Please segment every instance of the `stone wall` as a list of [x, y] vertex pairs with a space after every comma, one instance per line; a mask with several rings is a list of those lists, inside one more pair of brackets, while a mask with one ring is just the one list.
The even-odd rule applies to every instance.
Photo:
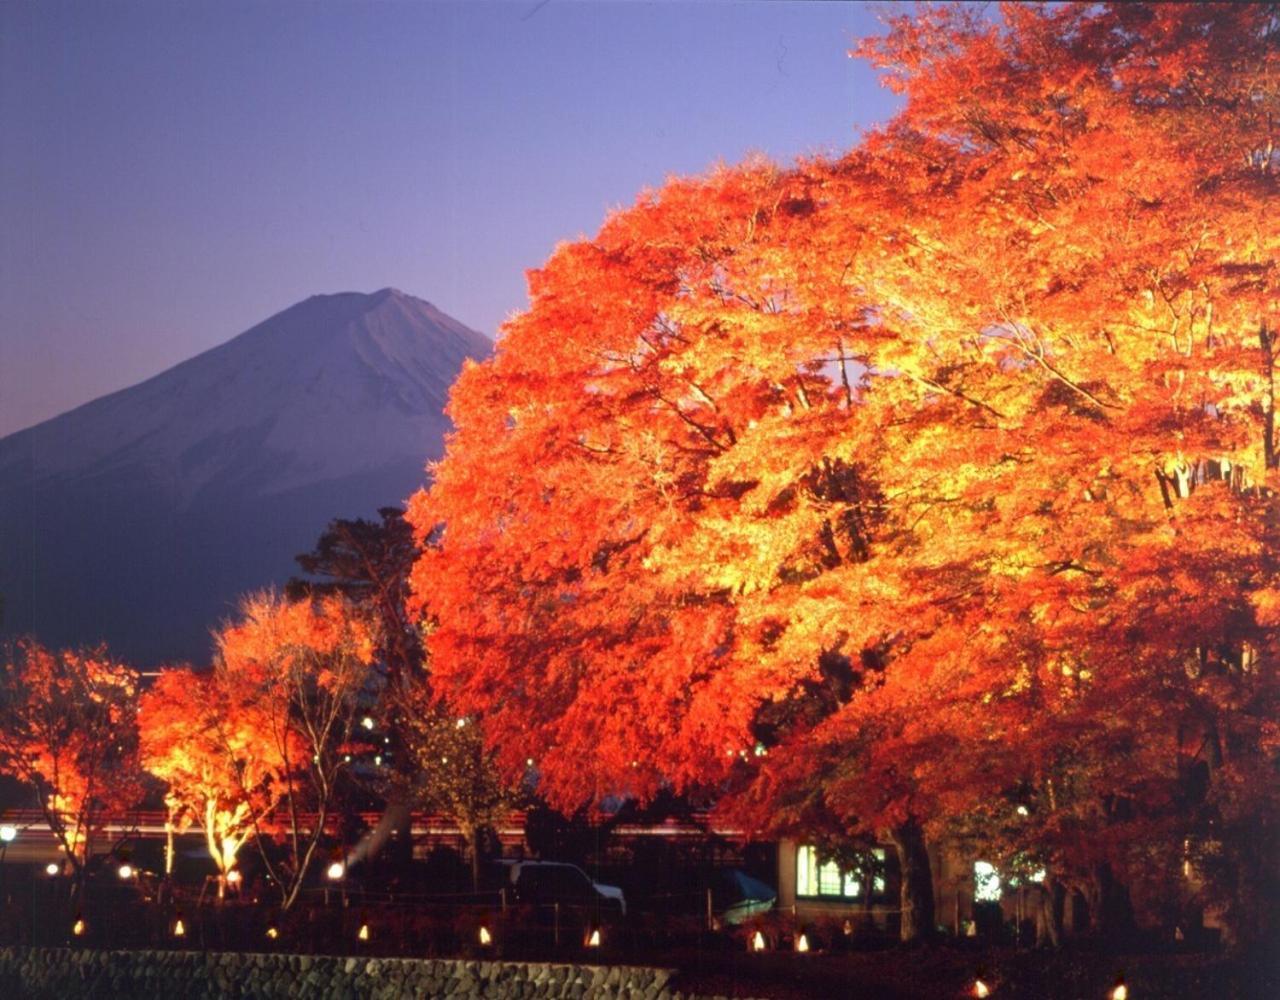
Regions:
[[396, 1000], [400, 998], [570, 998], [576, 1000], [696, 1000], [670, 988], [671, 970], [646, 967], [599, 966], [483, 961], [314, 956], [176, 951], [102, 951], [50, 948], [0, 947], [0, 997], [66, 1000], [79, 997], [193, 1000], [230, 997], [298, 997], [325, 1000]]

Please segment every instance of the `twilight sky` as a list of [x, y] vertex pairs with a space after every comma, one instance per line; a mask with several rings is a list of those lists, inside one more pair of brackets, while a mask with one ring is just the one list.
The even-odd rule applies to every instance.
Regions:
[[142, 379], [221, 342], [309, 294], [394, 286], [424, 298], [490, 336], [506, 315], [525, 306], [524, 270], [539, 265], [558, 241], [594, 232], [609, 208], [631, 203], [642, 188], [759, 150], [779, 159], [851, 146], [858, 127], [885, 120], [896, 104], [867, 67], [845, 55], [854, 37], [878, 31], [877, 8], [858, 3], [746, 2], [338, 2], [138, 2], [2, 0], [0, 15], [0, 436]]

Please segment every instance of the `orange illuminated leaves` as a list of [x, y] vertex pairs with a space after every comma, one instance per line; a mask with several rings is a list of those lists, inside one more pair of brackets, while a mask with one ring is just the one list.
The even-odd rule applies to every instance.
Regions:
[[224, 663], [205, 675], [181, 668], [163, 671], [140, 701], [139, 715], [141, 765], [167, 785], [166, 799], [173, 819], [181, 828], [195, 821], [205, 832], [211, 855], [222, 872], [230, 869], [240, 846], [281, 799], [288, 770], [302, 756], [302, 744], [286, 730], [272, 705], [246, 675], [228, 670]]
[[786, 171], [758, 161], [669, 184], [609, 218], [595, 238], [564, 245], [530, 279], [531, 309], [507, 323], [493, 360], [466, 369], [450, 397], [456, 433], [408, 516], [427, 548], [412, 575], [438, 681], [465, 710], [481, 712], [500, 756], [512, 769], [534, 756], [545, 788], [562, 805], [675, 787], [711, 789], [761, 827], [830, 810], [851, 830], [1011, 810], [1014, 797], [1046, 819], [1004, 841], [1067, 870], [1098, 861], [1079, 833], [1118, 800], [1140, 818], [1108, 841], [1116, 864], [1148, 834], [1176, 844], [1219, 803], [1174, 811], [1189, 761], [1179, 758], [1178, 727], [1196, 725], [1250, 749], [1224, 767], [1221, 809], [1241, 815], [1241, 775], [1255, 769], [1277, 699], [1274, 536], [1276, 308], [1274, 172], [1263, 120], [1279, 111], [1270, 13], [1261, 8], [1075, 4], [1007, 8], [1001, 25], [960, 7], [897, 17], [888, 36], [865, 47], [908, 98], [904, 114], [838, 161], [807, 160]]
[[34, 788], [51, 829], [75, 865], [82, 863], [100, 819], [109, 810], [133, 806], [142, 793], [137, 764], [136, 698], [138, 678], [132, 669], [113, 659], [105, 649], [51, 651], [28, 639], [7, 650], [0, 664], [0, 768]]

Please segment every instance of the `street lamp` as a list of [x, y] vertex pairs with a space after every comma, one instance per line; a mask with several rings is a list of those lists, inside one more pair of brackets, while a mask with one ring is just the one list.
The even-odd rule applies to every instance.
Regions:
[[3, 902], [3, 891], [4, 865], [8, 847], [11, 842], [16, 838], [18, 831], [13, 825], [9, 824], [0, 825], [0, 902]]

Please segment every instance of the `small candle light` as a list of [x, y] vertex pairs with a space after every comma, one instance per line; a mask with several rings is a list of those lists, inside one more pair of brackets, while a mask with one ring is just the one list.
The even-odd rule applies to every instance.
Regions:
[[587, 947], [598, 948], [601, 944], [601, 935], [599, 929], [593, 929], [587, 939], [586, 944]]
[[759, 952], [766, 950], [766, 943], [762, 932], [756, 931], [751, 939], [751, 950]]
[[480, 945], [487, 947], [492, 943], [492, 938], [489, 931], [486, 927], [482, 926], [479, 929], [478, 936]]
[[797, 939], [795, 948], [796, 952], [805, 953], [809, 952], [810, 947], [807, 935], [802, 933]]

